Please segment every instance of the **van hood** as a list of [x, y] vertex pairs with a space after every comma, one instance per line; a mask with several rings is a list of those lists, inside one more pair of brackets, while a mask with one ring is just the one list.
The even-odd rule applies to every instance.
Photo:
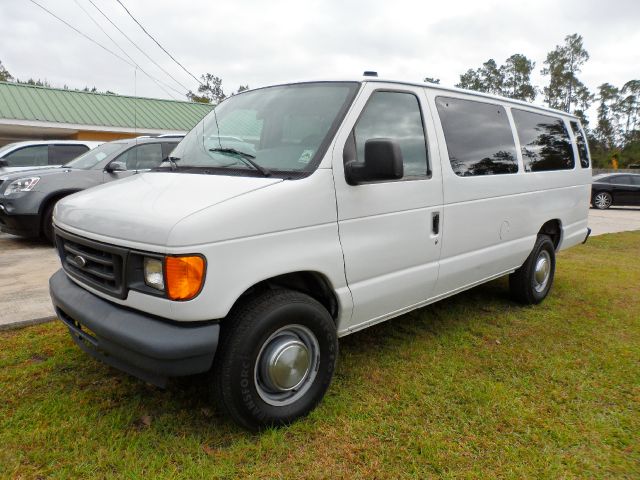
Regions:
[[135, 242], [164, 246], [173, 227], [181, 220], [201, 210], [256, 190], [282, 182], [281, 178], [244, 177], [168, 172], [150, 172], [136, 175], [122, 180], [89, 189], [66, 197], [57, 204], [54, 215], [55, 223], [61, 228], [66, 228], [112, 238], [114, 241]]

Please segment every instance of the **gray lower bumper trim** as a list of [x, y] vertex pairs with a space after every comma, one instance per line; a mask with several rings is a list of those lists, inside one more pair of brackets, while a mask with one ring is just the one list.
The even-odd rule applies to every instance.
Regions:
[[164, 386], [167, 377], [188, 375], [205, 372], [211, 367], [218, 342], [220, 327], [217, 323], [202, 325], [182, 325], [148, 316], [101, 299], [72, 282], [60, 269], [50, 279], [50, 293], [57, 315], [69, 329], [73, 339], [85, 352], [106, 363], [159, 386]]

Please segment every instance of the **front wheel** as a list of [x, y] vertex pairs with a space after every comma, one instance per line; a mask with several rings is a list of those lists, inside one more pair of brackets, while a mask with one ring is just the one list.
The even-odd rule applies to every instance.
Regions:
[[598, 209], [602, 210], [607, 209], [611, 206], [612, 202], [612, 195], [607, 192], [600, 192], [593, 196], [593, 205]]
[[555, 250], [554, 245], [549, 236], [545, 235], [538, 235], [533, 249], [523, 265], [517, 270], [509, 276], [509, 284], [511, 293], [514, 298], [521, 303], [526, 304], [538, 304], [546, 297], [550, 290], [554, 279], [556, 261], [555, 260]]
[[268, 291], [246, 301], [232, 312], [225, 320], [220, 344], [212, 372], [211, 390], [218, 405], [238, 423], [251, 430], [257, 430], [263, 427], [285, 425], [308, 414], [321, 400], [330, 384], [336, 364], [338, 348], [336, 326], [330, 314], [321, 304], [307, 295], [298, 292], [278, 289]]

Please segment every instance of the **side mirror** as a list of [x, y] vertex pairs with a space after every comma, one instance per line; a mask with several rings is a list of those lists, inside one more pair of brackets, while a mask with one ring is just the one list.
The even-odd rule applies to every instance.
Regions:
[[363, 182], [387, 180], [395, 180], [403, 177], [403, 162], [402, 153], [399, 145], [396, 141], [385, 138], [367, 140], [365, 144], [364, 162], [360, 163], [352, 160], [345, 163], [345, 173], [347, 181], [350, 185], [356, 185]]
[[4, 168], [9, 167], [9, 163], [8, 161], [4, 159], [0, 159], [0, 168]]
[[121, 161], [115, 160], [111, 162], [105, 167], [105, 171], [109, 173], [127, 171], [127, 167], [125, 163]]

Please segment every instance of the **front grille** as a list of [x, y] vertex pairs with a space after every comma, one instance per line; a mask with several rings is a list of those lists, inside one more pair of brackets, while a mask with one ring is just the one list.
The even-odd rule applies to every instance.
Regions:
[[126, 298], [127, 292], [124, 277], [124, 266], [127, 253], [126, 249], [90, 240], [68, 233], [56, 228], [56, 244], [63, 268], [68, 274], [77, 280], [100, 291], [122, 299]]

